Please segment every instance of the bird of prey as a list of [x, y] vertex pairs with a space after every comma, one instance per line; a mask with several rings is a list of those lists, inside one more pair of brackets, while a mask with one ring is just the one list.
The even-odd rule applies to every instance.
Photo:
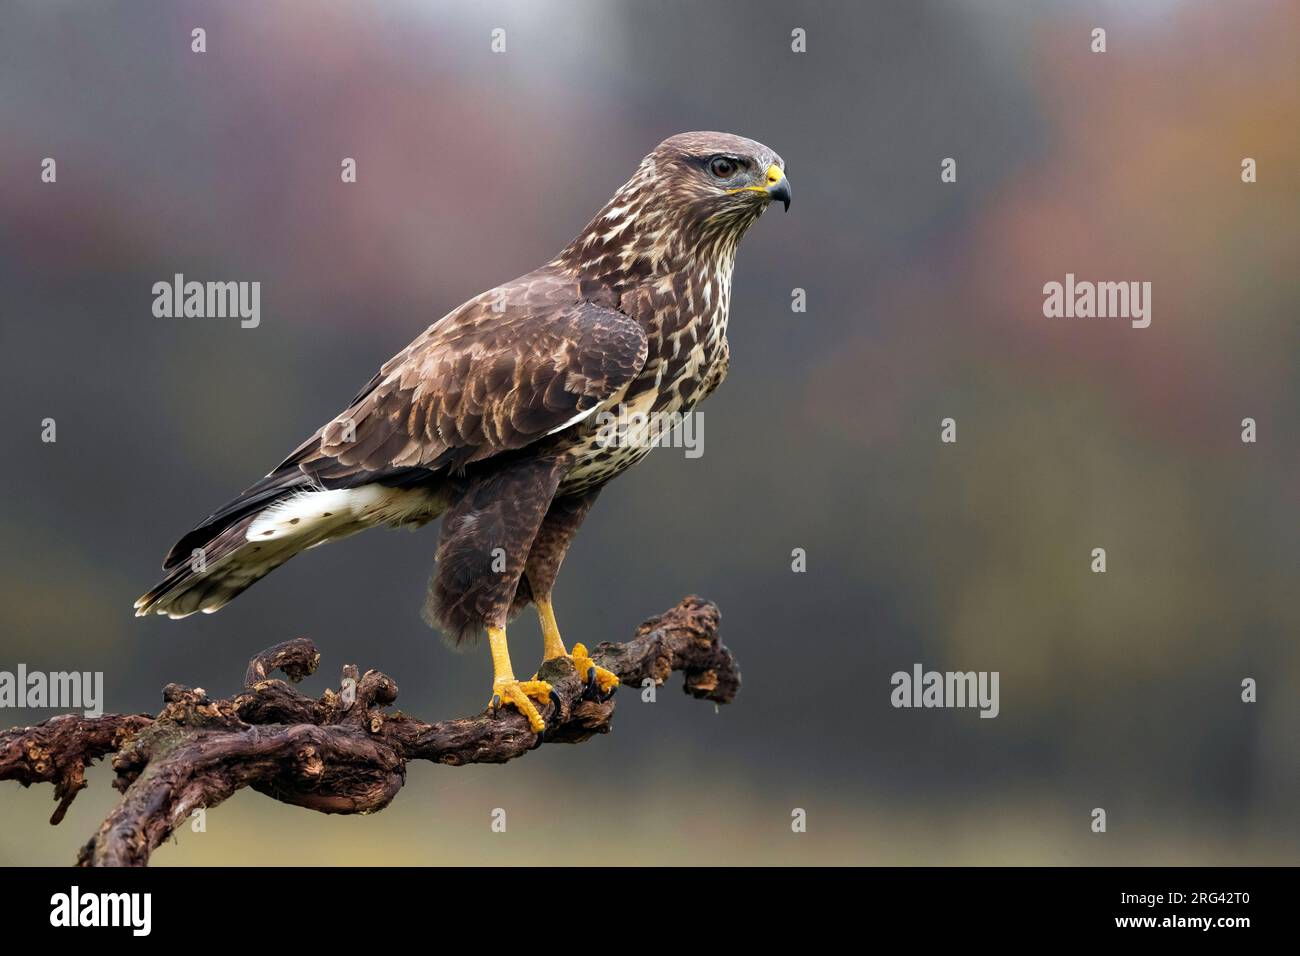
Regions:
[[731, 134], [692, 131], [661, 142], [574, 240], [544, 266], [466, 302], [437, 321], [381, 368], [348, 405], [269, 473], [181, 538], [164, 558], [165, 579], [136, 602], [136, 612], [182, 618], [197, 611], [214, 612], [297, 553], [377, 525], [416, 526], [443, 518], [424, 616], [457, 643], [487, 633], [494, 667], [491, 708], [509, 704], [525, 715], [534, 733], [546, 729], [537, 705], [545, 706], [553, 692], [545, 681], [515, 679], [507, 647], [506, 624], [520, 609], [535, 603], [544, 636], [543, 661], [568, 656], [593, 693], [611, 694], [619, 679], [593, 663], [581, 643], [566, 652], [551, 604], [552, 589], [569, 545], [604, 484], [643, 457], [653, 442], [611, 440], [600, 413], [686, 414], [720, 384], [728, 368], [727, 324], [735, 253], [743, 235], [773, 200], [789, 208], [791, 194], [781, 157], [758, 142]]

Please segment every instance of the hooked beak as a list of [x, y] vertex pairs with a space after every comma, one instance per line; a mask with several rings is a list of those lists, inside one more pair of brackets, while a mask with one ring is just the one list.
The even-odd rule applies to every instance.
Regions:
[[782, 202], [787, 213], [791, 202], [791, 189], [788, 180], [781, 169], [774, 164], [768, 169], [766, 193], [771, 200]]
[[765, 184], [741, 187], [727, 191], [732, 194], [745, 191], [753, 191], [766, 195], [771, 200], [782, 202], [787, 212], [791, 201], [791, 189], [783, 170], [774, 164], [769, 166], [765, 178]]

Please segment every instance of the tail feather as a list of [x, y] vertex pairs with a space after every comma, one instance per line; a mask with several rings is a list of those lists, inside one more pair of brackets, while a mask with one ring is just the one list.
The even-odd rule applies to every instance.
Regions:
[[155, 613], [179, 619], [199, 611], [211, 614], [299, 552], [341, 538], [379, 524], [419, 526], [437, 516], [445, 506], [438, 496], [417, 488], [392, 488], [374, 484], [331, 490], [317, 490], [308, 485], [270, 487], [271, 475], [265, 487], [254, 486], [180, 540], [168, 554], [165, 579], [135, 602], [137, 617]]
[[259, 515], [246, 516], [223, 528], [212, 540], [204, 542], [185, 563], [175, 563], [162, 581], [134, 603], [137, 617], [153, 613], [164, 614], [174, 619], [183, 618], [198, 611], [213, 613], [302, 549], [268, 544], [249, 544], [246, 534]]
[[229, 527], [245, 518], [293, 494], [313, 487], [312, 481], [297, 468], [278, 469], [257, 482], [211, 515], [180, 539], [170, 550], [164, 559], [163, 569], [167, 570], [190, 561], [194, 550], [205, 547]]

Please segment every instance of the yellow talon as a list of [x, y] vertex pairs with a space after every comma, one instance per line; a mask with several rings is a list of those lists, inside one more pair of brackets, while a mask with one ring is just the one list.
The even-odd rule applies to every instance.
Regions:
[[528, 719], [531, 730], [541, 733], [545, 728], [545, 722], [533, 700], [544, 706], [549, 702], [552, 689], [551, 685], [545, 681], [538, 680], [520, 681], [511, 678], [495, 680], [493, 686], [493, 697], [489, 705], [494, 709], [499, 703], [513, 706]]
[[594, 669], [594, 683], [603, 695], [609, 695], [620, 683], [619, 678], [612, 672], [594, 663], [584, 645], [580, 643], [575, 644], [571, 654], [567, 653], [560, 635], [553, 608], [549, 597], [537, 597], [535, 601], [543, 634], [544, 645], [543, 654], [543, 662], [565, 657], [572, 663], [580, 679], [585, 683]]
[[510, 663], [505, 630], [501, 627], [488, 626], [487, 630], [494, 668], [493, 694], [488, 707], [495, 712], [500, 703], [513, 706], [526, 717], [533, 732], [540, 733], [545, 730], [545, 722], [532, 699], [544, 705], [549, 701], [552, 690], [550, 683], [539, 680], [519, 681], [514, 678]]
[[571, 659], [580, 678], [585, 682], [594, 667], [594, 681], [602, 694], [609, 694], [620, 685], [620, 679], [612, 672], [594, 663], [584, 644], [576, 643], [572, 649]]

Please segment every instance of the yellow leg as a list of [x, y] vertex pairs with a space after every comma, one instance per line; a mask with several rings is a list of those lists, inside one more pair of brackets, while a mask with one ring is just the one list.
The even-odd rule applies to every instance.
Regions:
[[494, 669], [493, 696], [489, 706], [495, 709], [500, 703], [513, 706], [528, 719], [531, 729], [539, 733], [545, 729], [545, 723], [533, 700], [544, 705], [549, 701], [552, 688], [549, 683], [539, 680], [520, 682], [514, 678], [510, 661], [505, 628], [489, 626], [487, 630]]
[[544, 662], [560, 657], [568, 657], [581, 679], [594, 683], [604, 695], [611, 693], [620, 683], [619, 678], [612, 672], [594, 663], [583, 643], [575, 644], [572, 655], [568, 655], [562, 641], [551, 602], [549, 596], [534, 599], [543, 634], [544, 645], [543, 658]]
[[560, 634], [551, 602], [548, 598], [542, 598], [535, 601], [544, 641], [543, 662], [549, 661], [558, 657], [568, 656]]

